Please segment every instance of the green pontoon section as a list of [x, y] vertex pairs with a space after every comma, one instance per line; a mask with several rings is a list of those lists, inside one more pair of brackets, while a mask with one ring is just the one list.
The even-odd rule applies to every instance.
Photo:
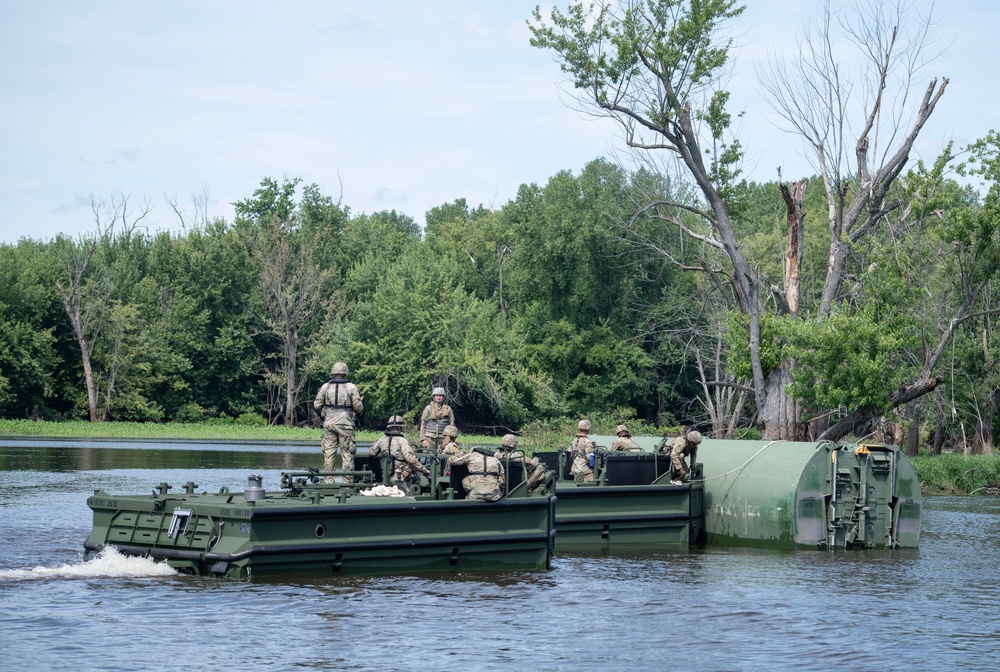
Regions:
[[703, 465], [706, 543], [794, 549], [843, 548], [916, 548], [919, 542], [922, 501], [918, 479], [908, 459], [894, 446], [824, 442], [705, 440], [698, 449], [698, 461]]
[[249, 487], [245, 493], [196, 494], [190, 483], [182, 493], [171, 493], [164, 483], [153, 496], [115, 496], [99, 490], [87, 500], [94, 513], [94, 524], [84, 549], [92, 553], [110, 545], [125, 553], [162, 559], [179, 570], [206, 576], [222, 576], [241, 579], [297, 575], [380, 574], [430, 571], [513, 570], [540, 570], [549, 568], [554, 541], [554, 497], [548, 494], [507, 498], [493, 503], [451, 499], [437, 500], [428, 494], [417, 497], [369, 497], [358, 494], [354, 488], [320, 482], [274, 494], [264, 493], [263, 488]]
[[534, 453], [551, 469], [557, 473], [555, 517], [557, 550], [577, 548], [645, 548], [664, 546], [685, 548], [698, 541], [702, 530], [703, 502], [703, 488], [700, 482], [672, 485], [670, 463], [667, 457], [650, 453], [613, 453], [599, 449], [595, 454], [595, 481], [591, 483], [576, 483], [570, 473], [572, 458], [569, 451]]

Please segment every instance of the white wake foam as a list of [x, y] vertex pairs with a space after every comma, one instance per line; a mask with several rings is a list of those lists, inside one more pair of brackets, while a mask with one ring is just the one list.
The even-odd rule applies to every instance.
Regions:
[[107, 547], [94, 558], [78, 564], [66, 564], [56, 567], [39, 566], [29, 569], [0, 570], [0, 579], [80, 578], [140, 578], [173, 576], [178, 573], [164, 562], [157, 562], [150, 558], [133, 557], [121, 554], [114, 547]]

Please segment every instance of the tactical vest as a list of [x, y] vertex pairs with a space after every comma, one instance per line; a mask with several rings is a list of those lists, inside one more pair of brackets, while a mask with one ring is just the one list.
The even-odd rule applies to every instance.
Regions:
[[[346, 379], [332, 379], [326, 384], [333, 387], [332, 396], [328, 386], [324, 400], [324, 406], [323, 410], [324, 418], [329, 417], [327, 410], [331, 411], [340, 409], [348, 411], [349, 417], [353, 419], [354, 415], [354, 409], [350, 399], [346, 392], [342, 395], [341, 390], [343, 385], [348, 382]], [[342, 403], [342, 397], [346, 397]], [[334, 403], [330, 403], [332, 398]]]
[[[436, 404], [430, 404], [431, 412], [430, 418], [425, 421], [425, 431], [426, 435], [437, 436], [443, 435], [445, 429], [451, 422], [446, 411], [451, 409], [446, 404], [442, 404], [440, 410], [436, 408]], [[439, 418], [438, 414], [439, 412], [444, 416]]]
[[482, 457], [483, 458], [481, 470], [479, 471], [473, 471], [474, 468], [470, 462], [469, 467], [469, 474], [473, 476], [481, 476], [490, 475], [499, 476], [499, 471], [489, 471], [488, 458], [487, 454], [483, 454]]

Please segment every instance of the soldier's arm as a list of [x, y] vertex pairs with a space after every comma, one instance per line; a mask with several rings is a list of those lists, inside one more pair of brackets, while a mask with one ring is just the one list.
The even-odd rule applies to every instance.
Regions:
[[325, 404], [325, 395], [327, 387], [327, 383], [324, 383], [320, 388], [314, 400], [314, 408], [317, 412], [321, 410]]
[[355, 412], [359, 414], [363, 412], [364, 408], [362, 403], [363, 397], [355, 386], [353, 390], [352, 401], [352, 406]]
[[430, 470], [421, 463], [411, 452], [407, 452], [405, 455], [406, 462], [422, 473], [428, 476], [432, 475], [431, 474]]
[[421, 442], [425, 439], [426, 431], [426, 423], [429, 413], [430, 406], [426, 406], [423, 410], [420, 418], [418, 438]]

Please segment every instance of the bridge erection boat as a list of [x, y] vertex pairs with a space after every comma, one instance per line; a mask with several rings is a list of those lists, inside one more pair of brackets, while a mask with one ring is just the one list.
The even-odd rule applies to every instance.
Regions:
[[239, 579], [300, 575], [378, 574], [435, 571], [474, 571], [543, 570], [550, 567], [554, 543], [554, 495], [544, 491], [529, 495], [523, 491], [489, 503], [457, 498], [449, 477], [434, 463], [431, 479], [404, 496], [382, 496], [378, 493], [398, 493], [372, 471], [350, 472], [359, 483], [326, 483], [322, 471], [292, 472], [281, 475], [281, 491], [265, 492], [261, 476], [250, 476], [244, 492], [196, 492], [198, 485], [188, 482], [178, 493], [163, 482], [149, 495], [116, 495], [97, 490], [87, 501], [94, 514], [93, 528], [84, 545], [89, 556], [111, 545], [121, 553], [163, 560], [182, 572]]
[[619, 452], [606, 449], [616, 437], [590, 436], [596, 447], [593, 467], [596, 479], [591, 483], [576, 482], [571, 474], [572, 455], [570, 450], [547, 452], [537, 451], [533, 453], [558, 475], [555, 491], [557, 495], [555, 514], [557, 550], [576, 548], [617, 549], [665, 547], [686, 548], [701, 541], [703, 536], [704, 492], [700, 465], [696, 467], [691, 481], [678, 485], [671, 484], [672, 470], [669, 455], [657, 453], [655, 449], [664, 440], [657, 437], [633, 437], [647, 452]]

